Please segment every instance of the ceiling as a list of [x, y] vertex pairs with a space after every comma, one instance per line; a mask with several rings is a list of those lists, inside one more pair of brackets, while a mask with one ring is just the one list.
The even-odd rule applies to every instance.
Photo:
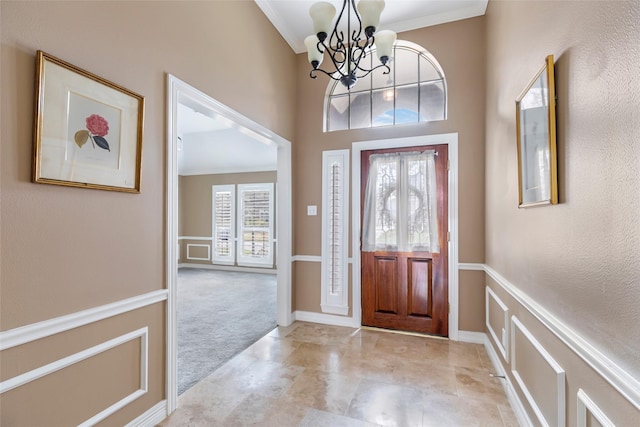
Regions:
[[[199, 104], [180, 101], [178, 112], [178, 134], [180, 138], [178, 142], [178, 170], [180, 175], [192, 175], [277, 170], [277, 149], [275, 144], [265, 137], [238, 125]], [[380, 29], [389, 29], [400, 32], [483, 15], [486, 10], [488, 0], [386, 0], [385, 7], [381, 17]], [[254, 0], [257, 4], [296, 53], [305, 53], [304, 38], [312, 32], [312, 22], [308, 13], [309, 7], [318, 0]], [[342, 0], [325, 0], [334, 4], [339, 12], [342, 5]]]
[[[484, 15], [489, 0], [386, 0], [379, 28], [401, 32], [463, 19]], [[312, 21], [308, 12], [310, 6], [319, 0], [254, 0], [257, 4], [296, 53], [302, 53], [306, 51], [304, 44], [304, 38], [312, 33]], [[342, 0], [324, 0], [334, 4], [339, 14], [342, 4]]]
[[207, 109], [203, 106], [195, 103], [187, 105], [181, 101], [178, 105], [178, 175], [193, 175], [269, 171], [277, 170], [277, 147], [270, 139], [237, 124]]

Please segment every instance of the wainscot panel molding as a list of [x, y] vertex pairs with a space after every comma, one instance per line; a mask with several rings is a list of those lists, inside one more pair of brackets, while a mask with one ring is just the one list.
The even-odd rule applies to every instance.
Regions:
[[118, 411], [148, 392], [148, 367], [149, 363], [148, 344], [148, 328], [144, 327], [139, 329], [112, 339], [103, 343], [40, 367], [4, 381], [0, 385], [0, 394], [21, 386], [38, 379], [63, 369], [135, 339], [140, 339], [140, 376], [138, 389], [129, 394], [97, 414], [78, 425], [84, 427], [92, 426]]
[[484, 347], [487, 352], [495, 370], [495, 375], [501, 377], [506, 394], [509, 402], [520, 425], [524, 427], [533, 427], [534, 425], [517, 394], [509, 377], [506, 373], [497, 353], [491, 343], [487, 335], [485, 335]]
[[593, 369], [640, 411], [640, 382], [630, 374], [602, 353], [571, 328], [506, 279], [491, 267], [485, 264], [484, 271], [501, 287], [526, 309], [548, 329]]
[[579, 389], [577, 395], [577, 427], [589, 427], [590, 423], [588, 421], [590, 414], [604, 427], [615, 427], [615, 426], [595, 402], [581, 389]]
[[43, 321], [8, 330], [0, 333], [0, 351], [1, 351], [86, 325], [118, 315], [167, 300], [168, 290], [158, 290], [152, 292], [93, 308]]
[[156, 425], [162, 421], [167, 417], [167, 401], [163, 400], [155, 405], [144, 413], [125, 425], [125, 427], [152, 427]]
[[[187, 244], [186, 247], [186, 256], [188, 260], [205, 261], [209, 261], [211, 257], [211, 246], [208, 244]], [[199, 257], [191, 256], [191, 255], [190, 251], [192, 247], [195, 248], [203, 248], [203, 247], [207, 249], [207, 253], [206, 257]]]
[[[548, 427], [553, 426], [564, 427], [566, 423], [565, 371], [522, 323], [518, 319], [516, 316], [512, 316], [511, 343], [511, 365], [512, 373], [520, 389], [525, 396], [530, 406], [533, 410], [541, 425]], [[552, 379], [556, 385], [555, 390], [551, 388], [546, 388], [545, 393], [556, 393], [556, 405], [554, 413], [551, 414], [543, 412], [545, 408], [541, 408], [539, 404], [539, 400], [536, 400], [535, 391], [530, 390], [526, 381], [520, 374], [518, 367], [518, 350], [516, 334], [520, 333], [532, 346], [536, 353], [531, 352], [528, 358], [530, 359], [531, 354], [536, 354], [541, 357], [551, 370], [534, 369], [534, 366], [527, 366], [529, 371], [535, 371], [537, 378], [546, 374], [555, 375]]]
[[336, 326], [340, 326], [356, 328], [360, 328], [362, 326], [352, 317], [346, 317], [322, 313], [318, 313], [305, 311], [295, 311], [293, 314], [293, 320], [304, 321], [313, 323], [317, 323]]
[[[489, 287], [485, 287], [485, 313], [486, 317], [485, 321], [487, 329], [495, 344], [502, 355], [505, 362], [509, 362], [509, 338], [510, 334], [509, 329], [509, 310], [500, 298], [489, 288]], [[490, 311], [492, 300], [497, 304], [502, 313], [503, 328], [499, 332], [494, 330], [491, 321]]]

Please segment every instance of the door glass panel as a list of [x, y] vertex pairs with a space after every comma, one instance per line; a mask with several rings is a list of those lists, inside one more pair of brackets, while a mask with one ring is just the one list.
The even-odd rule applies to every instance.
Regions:
[[427, 192], [426, 181], [427, 183], [426, 171], [427, 163], [425, 158], [420, 159], [411, 159], [407, 161], [407, 170], [408, 192], [407, 196], [408, 208], [407, 238], [409, 246], [414, 247], [429, 247], [430, 243], [429, 230], [429, 218], [428, 207], [424, 196]]
[[377, 194], [378, 194], [376, 206], [376, 244], [397, 247], [397, 182], [398, 162], [394, 157], [377, 162]]

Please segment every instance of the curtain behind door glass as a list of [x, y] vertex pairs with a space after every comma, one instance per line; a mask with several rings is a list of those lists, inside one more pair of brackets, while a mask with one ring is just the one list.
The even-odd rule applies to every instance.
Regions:
[[366, 184], [363, 221], [363, 237], [362, 250], [367, 252], [374, 251], [394, 251], [409, 252], [418, 251], [439, 252], [435, 161], [435, 151], [430, 150], [421, 153], [417, 152], [378, 154], [370, 156], [369, 178]]

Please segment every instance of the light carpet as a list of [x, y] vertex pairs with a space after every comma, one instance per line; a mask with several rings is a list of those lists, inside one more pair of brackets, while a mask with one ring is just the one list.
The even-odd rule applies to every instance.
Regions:
[[178, 395], [182, 393], [213, 372], [220, 366], [245, 349], [276, 327], [276, 304], [277, 294], [276, 275], [183, 268], [178, 270], [178, 304], [177, 311], [178, 357], [177, 361], [178, 377]]

